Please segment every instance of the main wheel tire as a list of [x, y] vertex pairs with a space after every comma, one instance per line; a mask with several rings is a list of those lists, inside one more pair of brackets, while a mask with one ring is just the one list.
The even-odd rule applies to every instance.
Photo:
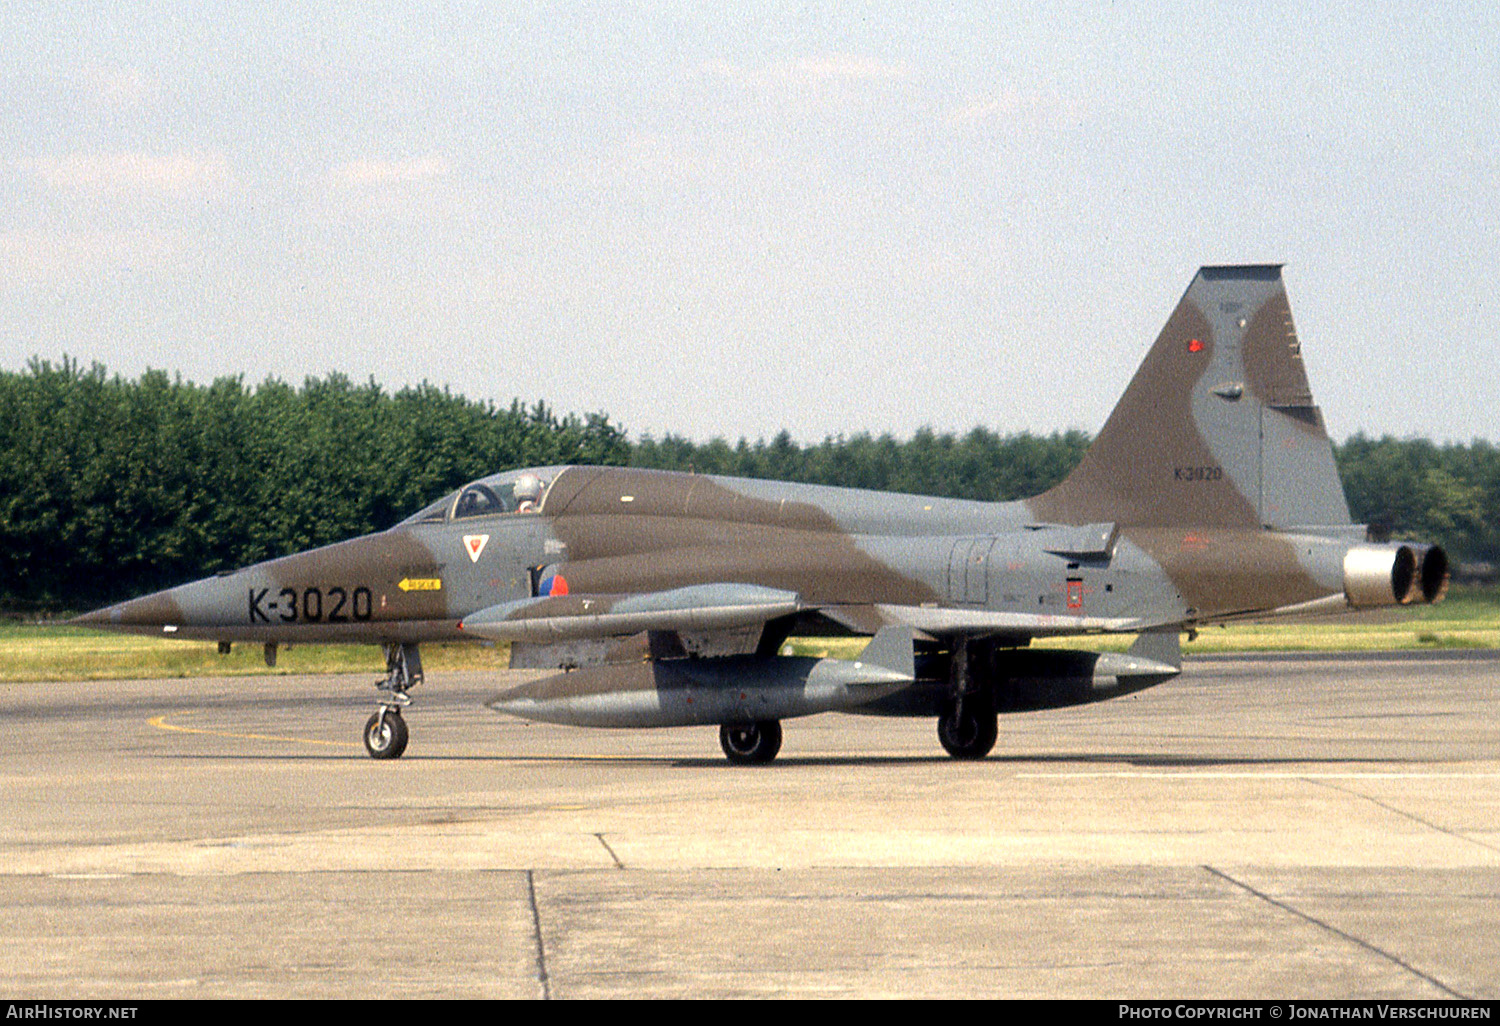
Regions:
[[996, 713], [987, 709], [976, 709], [971, 705], [960, 715], [953, 709], [946, 710], [938, 720], [938, 733], [941, 744], [951, 757], [974, 760], [985, 758], [992, 749], [998, 737], [998, 725]]
[[377, 712], [370, 717], [365, 726], [364, 733], [364, 743], [369, 755], [376, 759], [397, 759], [405, 752], [409, 738], [409, 731], [399, 711], [391, 710], [385, 712], [384, 716]]
[[771, 762], [778, 753], [782, 742], [782, 731], [779, 721], [772, 720], [748, 724], [728, 724], [721, 726], [720, 735], [721, 746], [730, 762], [741, 765], [759, 765]]

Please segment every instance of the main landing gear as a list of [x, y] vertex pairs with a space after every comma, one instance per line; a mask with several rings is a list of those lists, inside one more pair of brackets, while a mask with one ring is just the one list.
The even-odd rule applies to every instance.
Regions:
[[724, 724], [720, 730], [721, 746], [730, 762], [740, 765], [759, 765], [771, 762], [778, 753], [782, 742], [782, 729], [778, 720], [769, 720], [746, 724]]
[[938, 719], [938, 733], [940, 742], [949, 755], [958, 759], [972, 760], [983, 759], [992, 749], [998, 737], [997, 714], [981, 699], [973, 697], [953, 703]]
[[409, 738], [409, 732], [402, 715], [402, 709], [410, 704], [409, 689], [423, 680], [418, 644], [387, 643], [382, 646], [386, 657], [387, 677], [375, 683], [379, 693], [377, 700], [377, 712], [366, 722], [363, 734], [364, 744], [369, 755], [376, 759], [397, 759], [405, 752]]
[[950, 698], [938, 720], [938, 733], [940, 742], [949, 755], [958, 759], [973, 760], [982, 759], [990, 752], [997, 740], [998, 726], [992, 691], [974, 670], [974, 656], [983, 656], [973, 651], [967, 638], [960, 638], [955, 642], [950, 672]]

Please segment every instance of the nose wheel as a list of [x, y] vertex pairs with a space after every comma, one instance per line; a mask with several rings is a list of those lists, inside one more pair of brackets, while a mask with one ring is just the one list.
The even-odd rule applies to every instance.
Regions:
[[405, 752], [409, 738], [409, 731], [399, 710], [394, 708], [383, 708], [370, 717], [364, 728], [364, 744], [369, 755], [376, 759], [397, 759]]

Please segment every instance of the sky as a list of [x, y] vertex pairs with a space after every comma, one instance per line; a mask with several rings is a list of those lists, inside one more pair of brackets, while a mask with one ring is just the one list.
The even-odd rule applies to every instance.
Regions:
[[249, 384], [339, 373], [391, 389], [426, 381], [502, 405], [543, 400], [560, 413], [603, 412], [632, 435], [766, 439], [785, 429], [801, 443], [863, 432], [1097, 430], [1200, 264], [1281, 262], [1312, 385], [1332, 434], [1495, 440], [1500, 371], [1500, 6], [1485, 2], [1420, 5], [1191, 2], [909, 4], [230, 4], [11, 3], [0, 7], [0, 371], [67, 357], [133, 378], [152, 367], [201, 383], [236, 375]]

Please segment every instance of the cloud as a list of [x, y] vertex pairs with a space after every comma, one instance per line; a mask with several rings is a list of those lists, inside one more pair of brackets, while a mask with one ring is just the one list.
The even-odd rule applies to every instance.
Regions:
[[127, 67], [108, 67], [93, 65], [82, 68], [78, 75], [84, 101], [94, 106], [114, 110], [126, 110], [141, 107], [160, 98], [164, 90], [159, 80]]
[[904, 82], [914, 78], [912, 71], [904, 64], [893, 64], [862, 56], [847, 54], [832, 54], [824, 56], [752, 67], [725, 62], [707, 62], [698, 66], [698, 71], [702, 74], [754, 88], [797, 87], [834, 83], [850, 84], [855, 83]]
[[321, 175], [305, 209], [312, 220], [326, 224], [371, 223], [417, 224], [463, 216], [464, 198], [468, 185], [442, 154], [433, 153], [409, 158], [359, 157], [334, 164]]
[[1018, 125], [1059, 129], [1077, 128], [1084, 120], [1083, 108], [1076, 102], [1049, 92], [1032, 92], [1017, 90], [1004, 90], [996, 94], [972, 98], [949, 114], [949, 123], [958, 127], [973, 127]]
[[330, 169], [328, 177], [333, 186], [344, 189], [387, 186], [428, 182], [450, 177], [451, 169], [446, 159], [439, 155], [427, 155], [422, 157], [394, 160], [364, 158], [343, 162]]
[[872, 59], [853, 55], [832, 55], [827, 57], [799, 61], [793, 66], [796, 74], [811, 80], [880, 81], [908, 81], [914, 76], [905, 64], [889, 64]]
[[16, 230], [0, 233], [0, 280], [9, 288], [43, 285], [55, 286], [97, 281], [101, 275], [150, 273], [175, 264], [181, 259], [182, 245], [171, 233], [146, 230], [71, 231]]
[[93, 199], [126, 198], [140, 196], [163, 198], [177, 197], [199, 199], [224, 195], [235, 187], [235, 178], [227, 160], [221, 154], [186, 151], [161, 154], [138, 151], [77, 153], [55, 158], [33, 158], [22, 163], [49, 189], [66, 196]]

